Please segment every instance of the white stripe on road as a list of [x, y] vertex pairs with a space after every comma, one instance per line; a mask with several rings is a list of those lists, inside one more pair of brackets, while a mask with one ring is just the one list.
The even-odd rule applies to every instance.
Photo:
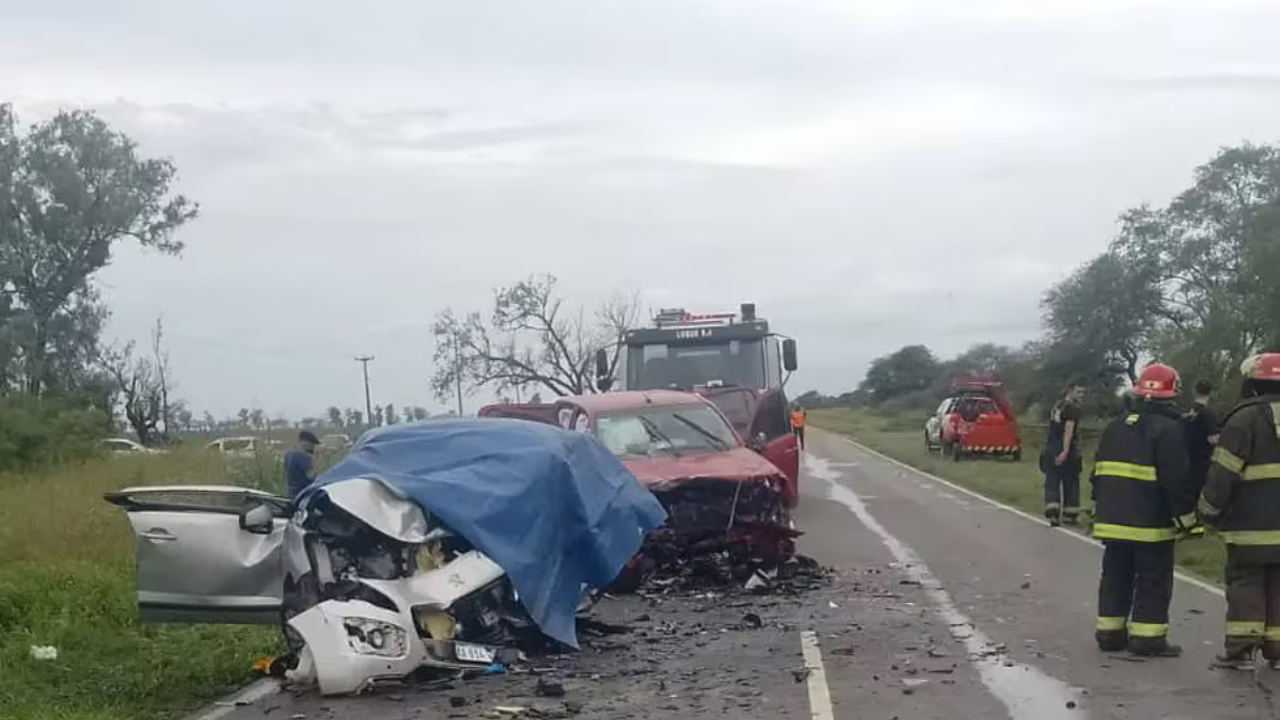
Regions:
[[821, 457], [809, 456], [805, 462], [810, 476], [826, 480], [830, 497], [848, 508], [865, 527], [877, 535], [908, 577], [920, 586], [934, 604], [940, 617], [946, 622], [953, 637], [964, 645], [969, 659], [990, 693], [1004, 704], [1012, 720], [1079, 720], [1082, 693], [1034, 666], [1015, 662], [1008, 655], [1004, 646], [993, 642], [956, 606], [949, 594], [914, 550], [893, 535], [875, 519], [856, 492], [839, 482], [840, 473], [829, 468]]
[[233, 712], [239, 708], [253, 703], [267, 696], [280, 691], [281, 687], [279, 681], [269, 678], [263, 678], [222, 701], [215, 703], [213, 707], [203, 711], [191, 717], [191, 720], [217, 720]]
[[[1048, 525], [1045, 520], [1032, 514], [1001, 502], [922, 470], [859, 443], [849, 438], [833, 433], [827, 433], [863, 452], [924, 478], [975, 498], [985, 503], [1006, 511], [1040, 525]], [[1224, 597], [1224, 591], [1217, 586], [1178, 570], [1174, 575], [1182, 581], [1220, 597]], [[1051, 528], [1051, 529], [1099, 548], [1103, 547], [1102, 543], [1092, 538], [1064, 527]]]
[[834, 720], [833, 708], [817, 636], [814, 631], [802, 631], [800, 635], [802, 653], [808, 673], [807, 684], [809, 698], [810, 714], [811, 720]]

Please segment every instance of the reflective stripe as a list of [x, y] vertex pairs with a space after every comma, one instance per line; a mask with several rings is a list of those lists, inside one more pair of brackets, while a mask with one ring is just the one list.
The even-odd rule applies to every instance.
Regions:
[[1275, 426], [1276, 437], [1280, 439], [1280, 402], [1274, 402], [1269, 404], [1272, 415], [1273, 422]]
[[1271, 642], [1280, 641], [1280, 627], [1272, 626], [1266, 626], [1264, 634], [1264, 639]]
[[1266, 623], [1262, 621], [1227, 621], [1225, 634], [1230, 637], [1256, 637], [1264, 635]]
[[1198, 502], [1198, 511], [1203, 515], [1210, 517], [1217, 517], [1222, 511], [1211, 504], [1205, 497], [1201, 496]]
[[1239, 474], [1243, 469], [1246, 462], [1231, 452], [1220, 446], [1217, 446], [1212, 455], [1212, 461], [1230, 472]]
[[1168, 634], [1169, 624], [1143, 623], [1133, 622], [1128, 625], [1129, 634], [1133, 637], [1152, 638], [1162, 637]]
[[1280, 479], [1280, 463], [1270, 463], [1266, 464], [1246, 466], [1242, 474], [1243, 480], [1255, 480]]
[[1098, 631], [1111, 632], [1125, 630], [1127, 622], [1127, 617], [1100, 617], [1097, 618], [1097, 623], [1096, 627]]
[[1171, 527], [1165, 528], [1145, 528], [1102, 523], [1094, 523], [1093, 528], [1093, 537], [1103, 539], [1127, 540], [1141, 542], [1158, 542], [1171, 540], [1175, 539], [1175, 529]]
[[1108, 461], [1100, 461], [1095, 464], [1094, 475], [1102, 475], [1147, 481], [1156, 481], [1156, 469], [1152, 466], [1148, 466], [1131, 463]]
[[1249, 546], [1280, 546], [1280, 531], [1268, 530], [1235, 530], [1235, 531], [1221, 531], [1224, 542], [1231, 544]]
[[1125, 417], [1125, 422], [1130, 425], [1135, 424], [1139, 421], [1140, 417], [1138, 414], [1130, 414]]

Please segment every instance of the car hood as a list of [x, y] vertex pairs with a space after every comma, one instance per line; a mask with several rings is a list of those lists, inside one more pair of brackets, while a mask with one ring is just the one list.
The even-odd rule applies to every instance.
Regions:
[[663, 486], [694, 479], [709, 478], [738, 482], [763, 479], [780, 475], [780, 471], [771, 463], [759, 454], [747, 448], [739, 447], [725, 452], [687, 454], [677, 457], [669, 456], [638, 458], [623, 458], [623, 464], [634, 474], [641, 484], [652, 489], [656, 486]]

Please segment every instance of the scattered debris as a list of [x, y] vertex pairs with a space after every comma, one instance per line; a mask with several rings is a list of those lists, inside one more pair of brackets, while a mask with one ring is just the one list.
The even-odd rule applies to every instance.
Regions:
[[463, 707], [468, 703], [465, 697], [454, 695], [449, 698], [449, 703], [451, 707], [455, 708], [459, 708]]
[[39, 661], [53, 661], [58, 659], [58, 651], [56, 647], [52, 646], [30, 646], [30, 653], [32, 658]]
[[930, 658], [945, 658], [950, 656], [950, 653], [941, 648], [935, 647], [929, 649], [927, 653]]
[[1026, 590], [1030, 589], [1032, 585], [1031, 581], [1025, 581], [1021, 584], [1020, 589], [1025, 590]]
[[556, 698], [563, 697], [566, 693], [564, 686], [561, 683], [550, 681], [540, 678], [537, 683], [536, 688], [536, 694], [540, 697]]
[[746, 629], [759, 629], [764, 625], [761, 617], [754, 613], [748, 613], [742, 617], [741, 626]]
[[811, 669], [807, 667], [792, 669], [791, 673], [795, 682], [800, 683], [806, 681], [811, 673]]

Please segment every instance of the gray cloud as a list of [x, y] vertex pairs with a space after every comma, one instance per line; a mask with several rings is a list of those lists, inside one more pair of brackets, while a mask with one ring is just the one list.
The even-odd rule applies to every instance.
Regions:
[[251, 404], [296, 414], [363, 402], [355, 353], [374, 353], [374, 395], [400, 405], [428, 402], [429, 320], [442, 307], [481, 308], [494, 285], [543, 269], [558, 273], [572, 299], [590, 304], [619, 287], [642, 289], [651, 303], [717, 309], [754, 299], [777, 328], [800, 339], [804, 363], [796, 383], [836, 391], [853, 385], [871, 358], [913, 341], [949, 355], [979, 341], [1020, 342], [1036, 334], [1042, 290], [1105, 245], [1123, 208], [1169, 197], [1188, 183], [1191, 168], [1224, 143], [1273, 139], [1280, 57], [1268, 34], [1280, 17], [1275, 3], [1228, 0], [1213, 5], [1128, 0], [1027, 3], [1012, 0], [860, 2], [838, 0], [447, 2], [234, 2], [196, 6], [135, 0], [107, 5], [81, 0], [29, 5], [0, 0], [0, 97], [14, 98], [29, 119], [76, 102], [95, 107], [153, 152], [176, 158], [183, 190], [203, 202], [204, 216], [183, 233], [190, 250], [181, 261], [124, 249], [103, 278], [115, 310], [113, 333], [136, 338], [163, 312], [187, 398], [220, 414]]

